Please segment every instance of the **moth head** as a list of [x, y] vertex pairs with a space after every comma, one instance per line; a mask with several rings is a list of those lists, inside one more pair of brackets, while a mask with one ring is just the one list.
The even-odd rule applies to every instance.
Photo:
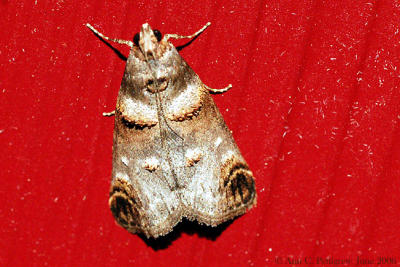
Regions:
[[135, 34], [133, 41], [136, 46], [139, 47], [146, 61], [153, 60], [158, 60], [161, 55], [161, 50], [159, 46], [159, 44], [162, 39], [162, 35], [160, 31], [156, 30], [152, 30], [149, 24], [145, 23], [146, 24], [143, 24], [140, 32]]
[[133, 45], [129, 56], [127, 62], [125, 73], [125, 83], [129, 84], [128, 88], [136, 88], [131, 93], [146, 97], [150, 97], [157, 92], [161, 92], [173, 87], [177, 80], [182, 79], [182, 72], [186, 64], [180, 56], [173, 44], [168, 41], [167, 35], [163, 36], [159, 30], [152, 29], [148, 23], [142, 25], [140, 32], [136, 33], [133, 38]]
[[136, 33], [133, 38], [132, 58], [127, 61], [133, 60], [132, 66], [128, 66], [128, 72], [131, 71], [131, 78], [135, 88], [143, 88], [148, 93], [152, 94], [166, 90], [171, 79], [174, 80], [176, 76], [178, 76], [177, 70], [181, 63], [181, 59], [175, 50], [174, 46], [165, 39], [159, 30], [155, 29], [153, 30], [148, 23], [142, 25], [140, 32]]

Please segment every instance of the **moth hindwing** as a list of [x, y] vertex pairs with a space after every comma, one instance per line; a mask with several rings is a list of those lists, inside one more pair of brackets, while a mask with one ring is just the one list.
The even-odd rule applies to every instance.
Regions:
[[112, 178], [109, 203], [112, 212], [118, 223], [132, 233], [142, 233], [149, 238], [167, 234], [183, 217], [213, 226], [217, 225], [244, 213], [256, 203], [256, 193], [253, 175], [241, 154], [231, 134], [211, 97], [209, 92], [225, 92], [232, 86], [221, 89], [212, 89], [203, 84], [197, 75], [180, 56], [177, 50], [167, 39], [192, 38], [203, 32], [210, 23], [191, 36], [168, 34], [163, 37], [159, 31], [153, 30], [147, 23], [142, 25], [140, 33], [136, 34], [132, 41], [108, 38], [87, 24], [90, 29], [104, 39], [127, 45], [131, 47], [117, 100], [116, 111], [105, 115], [115, 115]]

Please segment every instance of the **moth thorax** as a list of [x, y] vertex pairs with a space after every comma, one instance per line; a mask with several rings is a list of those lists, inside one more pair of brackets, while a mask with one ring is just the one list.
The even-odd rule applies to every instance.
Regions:
[[167, 88], [168, 84], [168, 80], [164, 77], [161, 77], [157, 79], [151, 79], [147, 80], [146, 85], [147, 90], [152, 93], [161, 92], [165, 90]]

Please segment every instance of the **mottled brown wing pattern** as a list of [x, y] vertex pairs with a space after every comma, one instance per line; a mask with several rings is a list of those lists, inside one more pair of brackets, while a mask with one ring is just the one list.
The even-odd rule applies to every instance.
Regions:
[[196, 74], [181, 57], [168, 38], [192, 38], [205, 29], [209, 24], [192, 36], [166, 35], [162, 39], [159, 33], [155, 34], [148, 24], [143, 24], [140, 33], [134, 38], [134, 42], [108, 38], [97, 31], [91, 25], [87, 26], [104, 39], [128, 45], [131, 47], [116, 105], [113, 153], [113, 169], [109, 203], [112, 213], [120, 225], [132, 233], [142, 233], [148, 237], [156, 237], [167, 234], [184, 217], [214, 226], [244, 213], [256, 203], [256, 193], [253, 175], [234, 141], [232, 136], [208, 91], [219, 91], [205, 86]]

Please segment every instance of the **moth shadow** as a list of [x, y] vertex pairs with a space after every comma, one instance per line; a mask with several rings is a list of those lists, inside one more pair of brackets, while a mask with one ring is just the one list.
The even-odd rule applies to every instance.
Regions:
[[168, 234], [164, 236], [158, 237], [157, 239], [151, 238], [147, 239], [144, 235], [140, 235], [140, 238], [149, 246], [155, 251], [160, 250], [166, 249], [177, 239], [184, 233], [191, 235], [197, 234], [201, 238], [205, 238], [209, 240], [215, 241], [222, 233], [234, 220], [230, 220], [219, 225], [215, 227], [200, 224], [196, 221], [191, 221], [184, 218], [181, 223], [174, 227], [173, 231]]
[[182, 45], [176, 47], [177, 51], [181, 51], [183, 49], [188, 46], [198, 38], [202, 33], [200, 33], [200, 34], [191, 39], [186, 43]]

